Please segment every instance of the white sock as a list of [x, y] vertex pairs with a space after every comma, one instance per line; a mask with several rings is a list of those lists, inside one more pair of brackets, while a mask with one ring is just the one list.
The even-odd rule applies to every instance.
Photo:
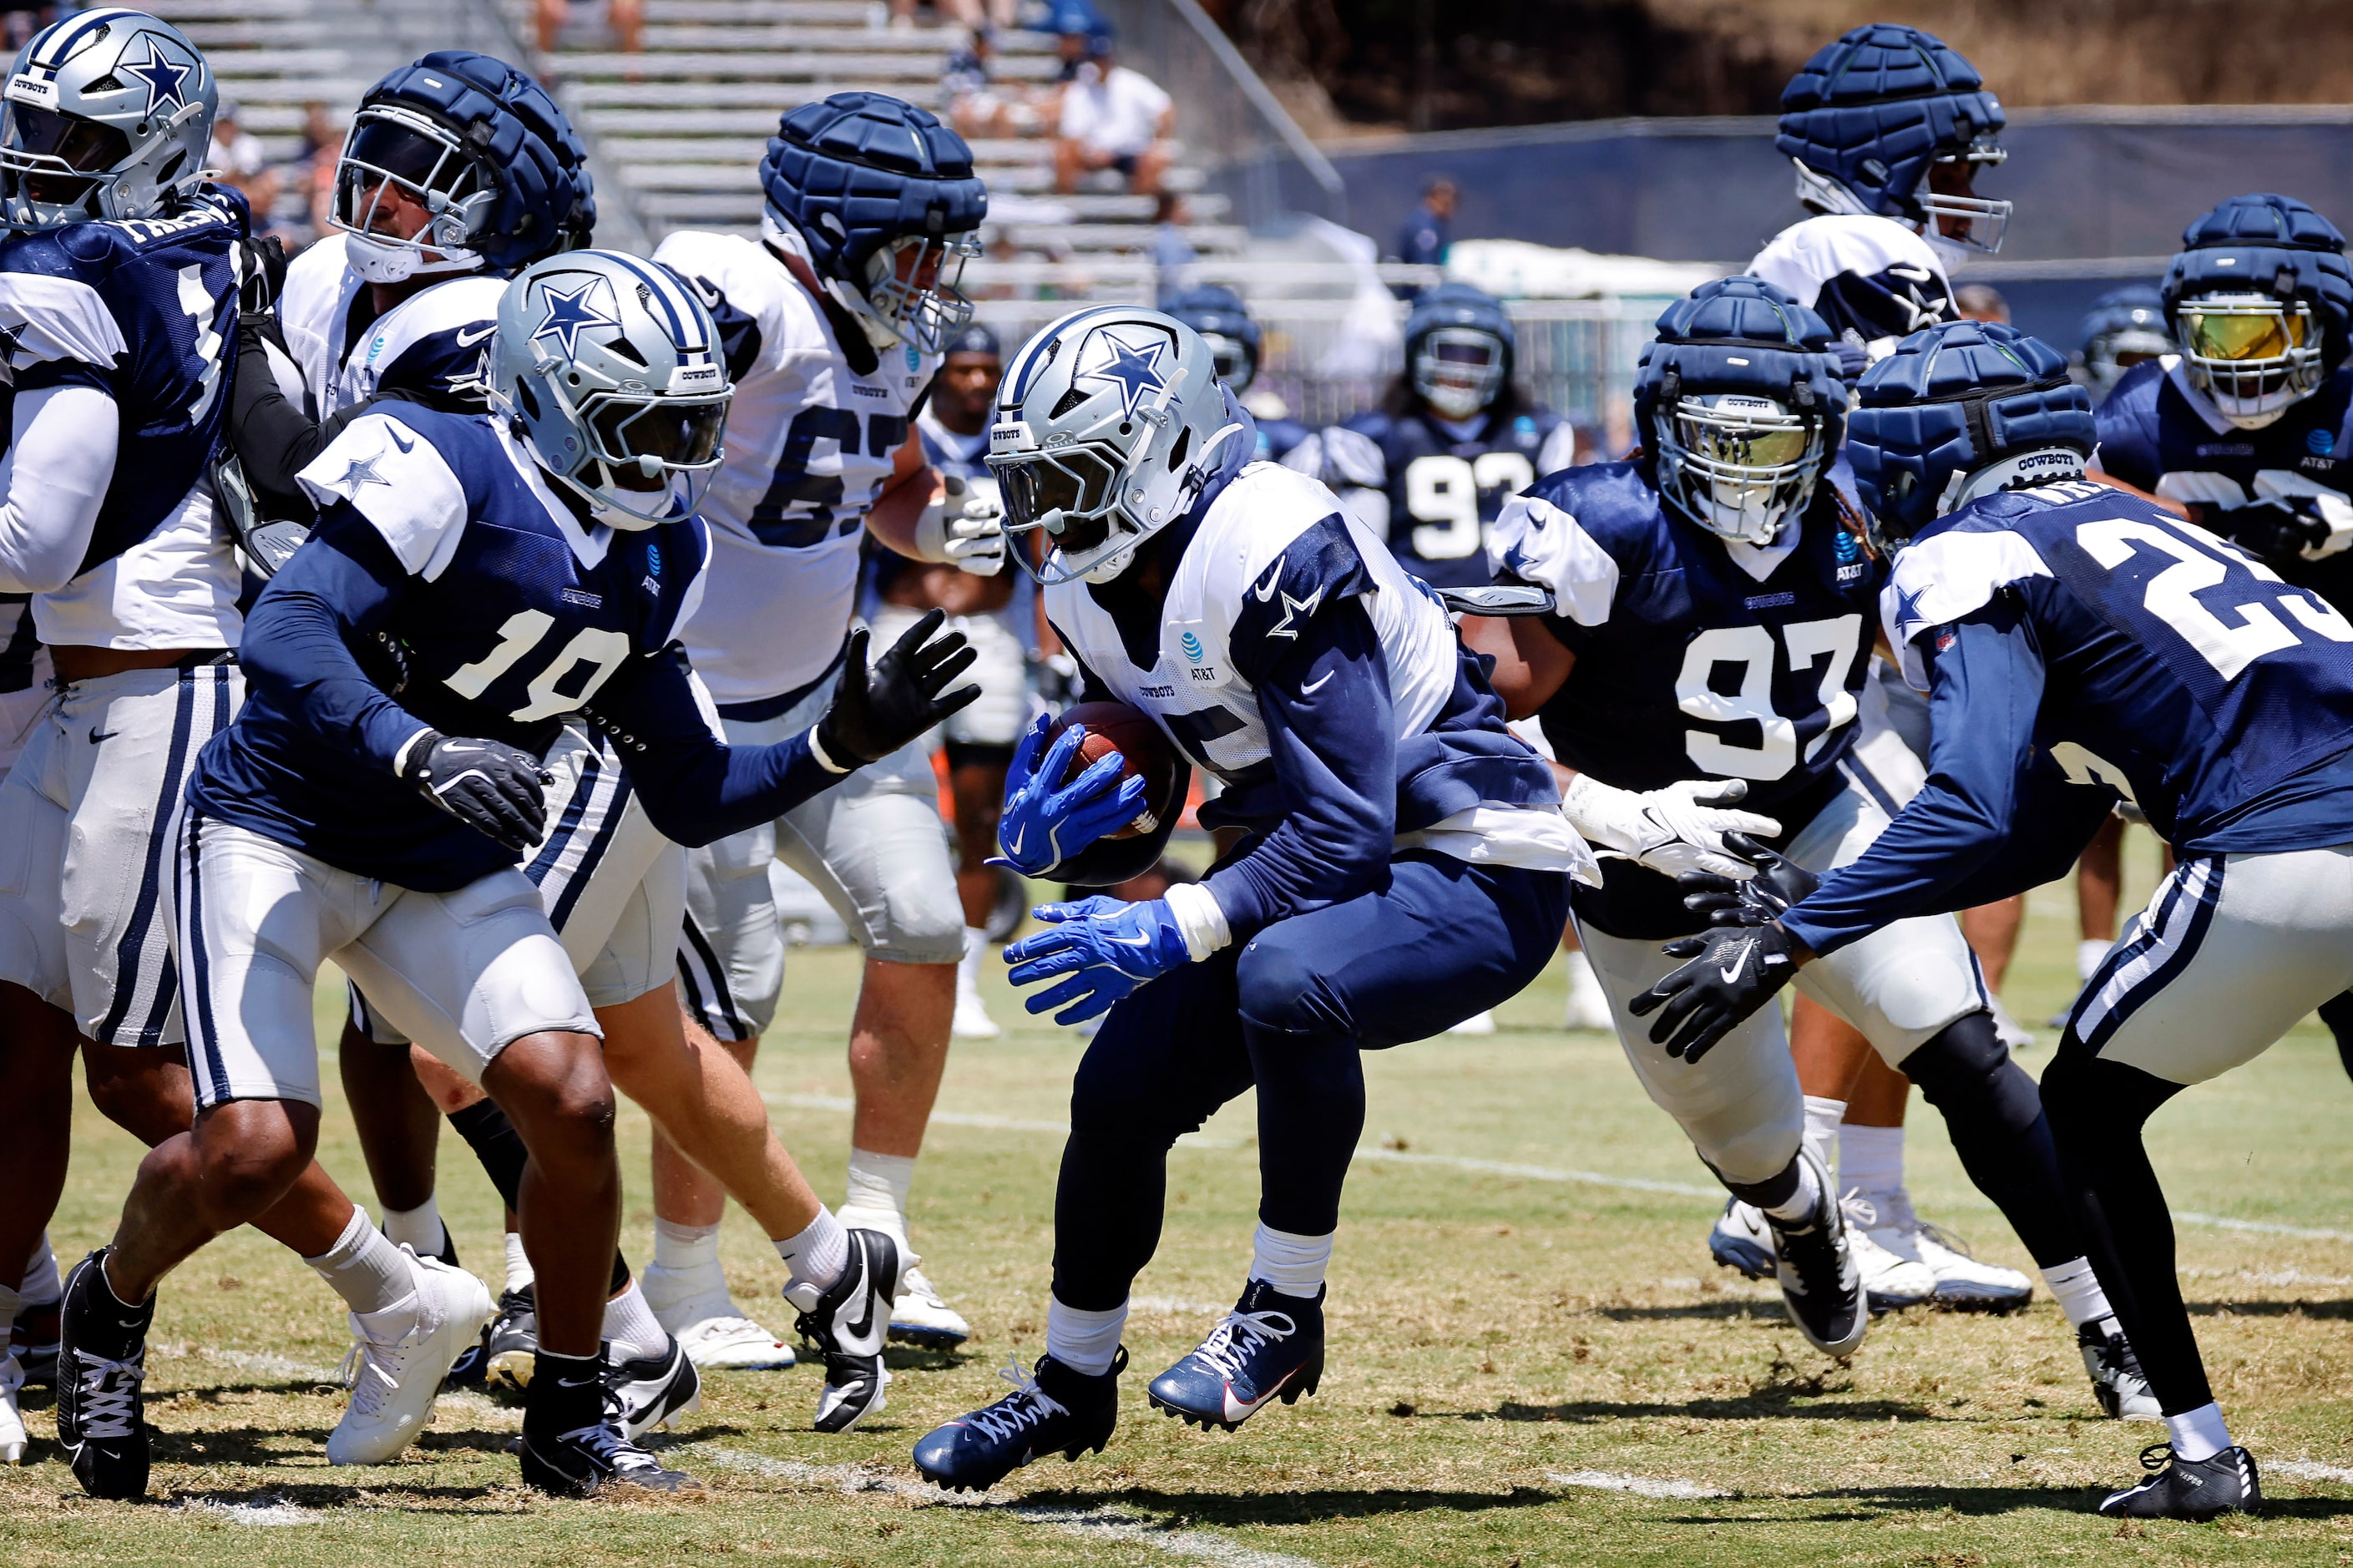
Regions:
[[428, 1196], [423, 1205], [409, 1210], [385, 1210], [382, 1227], [386, 1237], [396, 1246], [406, 1245], [420, 1257], [439, 1257], [446, 1241], [445, 1226], [438, 1209], [437, 1196]]
[[2191, 1461], [2203, 1460], [2234, 1446], [2217, 1403], [2211, 1403], [2179, 1415], [2165, 1417], [2175, 1458]]
[[657, 1320], [634, 1278], [621, 1294], [609, 1300], [605, 1309], [601, 1334], [611, 1344], [615, 1361], [640, 1360], [665, 1352], [670, 1340]]
[[1566, 978], [1570, 994], [1574, 996], [1599, 991], [1599, 983], [1587, 953], [1580, 949], [1564, 954]]
[[1272, 1229], [1261, 1222], [1256, 1227], [1253, 1259], [1249, 1278], [1266, 1281], [1285, 1296], [1313, 1300], [1323, 1289], [1334, 1247], [1335, 1235], [1309, 1236]]
[[1109, 1372], [1115, 1358], [1128, 1309], [1125, 1300], [1117, 1308], [1103, 1311], [1082, 1311], [1050, 1298], [1047, 1331], [1047, 1352], [1058, 1362], [1082, 1373], [1099, 1376]]
[[2076, 962], [2079, 982], [2088, 982], [2113, 947], [2113, 942], [2101, 939], [2084, 939], [2079, 942]]
[[977, 975], [987, 945], [984, 929], [966, 926], [964, 931], [964, 950], [957, 967], [957, 990], [959, 995], [976, 994]]
[[[809, 1297], [809, 1301], [839, 1279], [848, 1266], [849, 1245], [846, 1229], [833, 1213], [821, 1206], [816, 1218], [801, 1232], [792, 1237], [776, 1241], [775, 1246], [790, 1276], [786, 1289], [788, 1297], [797, 1289]], [[797, 1304], [808, 1310], [809, 1305], [795, 1299]]]
[[1840, 1180], [1843, 1190], [1859, 1189], [1867, 1194], [1903, 1192], [1905, 1185], [1904, 1128], [1862, 1126], [1848, 1123], [1840, 1127]]
[[365, 1211], [356, 1208], [345, 1230], [327, 1253], [304, 1258], [356, 1313], [365, 1315], [389, 1310], [413, 1296], [417, 1289], [415, 1264], [372, 1224]]
[[2086, 1258], [2081, 1258], [2041, 1271], [2045, 1284], [2073, 1326], [2101, 1325], [2113, 1317], [2113, 1310]]
[[1835, 1174], [1838, 1171], [1837, 1138], [1846, 1110], [1846, 1101], [1808, 1095], [1804, 1099], [1804, 1144], [1820, 1162], [1824, 1172]]
[[719, 1224], [705, 1226], [681, 1225], [656, 1218], [653, 1265], [673, 1274], [719, 1269]]
[[1811, 1163], [1801, 1160], [1795, 1164], [1799, 1179], [1796, 1191], [1785, 1203], [1766, 1208], [1764, 1212], [1772, 1217], [1792, 1222], [1807, 1219], [1811, 1215], [1821, 1196], [1820, 1179]]
[[846, 1198], [840, 1212], [853, 1226], [881, 1230], [891, 1236], [906, 1249], [906, 1207], [915, 1163], [914, 1157], [882, 1154], [852, 1147], [849, 1163]]
[[27, 1263], [20, 1290], [23, 1300], [28, 1305], [46, 1306], [61, 1302], [63, 1293], [63, 1283], [47, 1233], [44, 1231]]
[[508, 1231], [503, 1237], [506, 1263], [505, 1291], [515, 1291], [527, 1288], [534, 1282], [535, 1275], [519, 1232]]

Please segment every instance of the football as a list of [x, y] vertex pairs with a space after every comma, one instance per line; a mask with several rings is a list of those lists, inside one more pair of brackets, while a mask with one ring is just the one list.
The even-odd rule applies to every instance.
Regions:
[[1119, 840], [1157, 831], [1168, 813], [1181, 806], [1174, 797], [1178, 770], [1176, 757], [1166, 736], [1147, 715], [1125, 703], [1100, 702], [1082, 703], [1060, 713], [1050, 729], [1049, 744], [1073, 722], [1084, 726], [1086, 734], [1062, 784], [1068, 783], [1093, 763], [1113, 754], [1122, 758], [1124, 776], [1143, 777], [1146, 786], [1145, 810], [1125, 827], [1109, 837]]

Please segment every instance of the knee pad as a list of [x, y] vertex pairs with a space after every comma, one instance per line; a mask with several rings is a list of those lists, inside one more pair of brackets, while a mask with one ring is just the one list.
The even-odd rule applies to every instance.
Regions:
[[1989, 1011], [1978, 1011], [1950, 1024], [1904, 1058], [1898, 1068], [1920, 1087], [1926, 1099], [1942, 1112], [1985, 1109], [2020, 1124], [2031, 1122], [2042, 1109], [2036, 1086], [2011, 1059]]

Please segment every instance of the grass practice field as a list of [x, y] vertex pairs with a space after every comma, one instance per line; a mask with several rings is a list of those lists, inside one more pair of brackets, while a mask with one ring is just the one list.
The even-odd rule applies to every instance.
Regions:
[[[932, 1275], [976, 1326], [956, 1357], [894, 1352], [889, 1409], [864, 1430], [828, 1439], [810, 1432], [812, 1370], [712, 1378], [702, 1412], [656, 1441], [707, 1489], [685, 1501], [557, 1502], [525, 1491], [502, 1446], [520, 1426], [520, 1405], [476, 1394], [444, 1398], [431, 1433], [396, 1466], [336, 1471], [321, 1451], [344, 1400], [328, 1379], [345, 1345], [341, 1308], [305, 1268], [249, 1230], [220, 1241], [166, 1282], [152, 1342], [149, 1417], [161, 1429], [151, 1504], [87, 1500], [50, 1444], [46, 1391], [28, 1405], [37, 1464], [0, 1473], [0, 1563], [486, 1564], [807, 1561], [831, 1563], [1350, 1564], [1743, 1563], [2348, 1563], [2353, 1551], [2353, 1178], [2344, 1156], [2353, 1091], [2317, 1026], [2159, 1113], [2153, 1139], [2183, 1225], [2181, 1265], [2225, 1411], [2264, 1465], [2270, 1512], [2255, 1521], [2119, 1527], [2087, 1511], [2162, 1429], [2099, 1420], [2062, 1316], [2046, 1300], [2008, 1320], [1918, 1311], [1880, 1321], [1850, 1365], [1816, 1356], [1784, 1320], [1775, 1293], [1712, 1267], [1703, 1239], [1716, 1205], [1704, 1168], [1640, 1092], [1613, 1039], [1562, 1033], [1558, 967], [1482, 1039], [1448, 1037], [1373, 1058], [1366, 1156], [1353, 1173], [1330, 1299], [1331, 1357], [1320, 1395], [1208, 1436], [1149, 1411], [1142, 1384], [1204, 1331], [1240, 1286], [1254, 1205], [1253, 1121], [1246, 1100], [1172, 1156], [1168, 1229], [1128, 1328], [1134, 1363], [1120, 1433], [1103, 1456], [1032, 1466], [984, 1500], [951, 1499], [918, 1483], [906, 1455], [921, 1431], [1004, 1391], [995, 1369], [1041, 1352], [1052, 1186], [1076, 1038], [1047, 1026], [957, 1048], [914, 1194], [914, 1237]], [[848, 1128], [842, 1045], [858, 970], [851, 951], [798, 951], [757, 1073], [783, 1134], [829, 1201], [839, 1197]], [[69, 1260], [108, 1234], [137, 1151], [86, 1105], [56, 1249]], [[1921, 1208], [2007, 1262], [2026, 1259], [1959, 1171], [1933, 1113], [1915, 1100], [1912, 1177]], [[2073, 899], [2063, 887], [2039, 893], [2009, 1000], [2021, 1018], [2041, 1021], [2072, 992]], [[456, 1138], [445, 1138], [442, 1199], [466, 1261], [496, 1276], [496, 1200]], [[738, 1296], [783, 1328], [774, 1251], [733, 1211], [726, 1243]], [[624, 1110], [628, 1249], [650, 1256], [643, 1116]], [[346, 1121], [331, 1105], [324, 1160], [357, 1194], [364, 1173]], [[997, 971], [987, 983], [1000, 1021], [1023, 1017]], [[2134, 890], [2151, 880], [2143, 835]]]

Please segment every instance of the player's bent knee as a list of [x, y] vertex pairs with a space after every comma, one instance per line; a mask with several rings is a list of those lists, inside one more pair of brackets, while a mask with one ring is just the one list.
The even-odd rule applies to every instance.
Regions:
[[1282, 1035], [1310, 1037], [1347, 1036], [1354, 1032], [1347, 1014], [1331, 993], [1323, 965], [1310, 953], [1286, 943], [1262, 938], [1247, 947], [1237, 964], [1238, 1011], [1252, 1027]]
[[226, 1228], [266, 1211], [292, 1186], [314, 1156], [320, 1117], [317, 1108], [297, 1101], [249, 1100], [227, 1101], [209, 1108], [195, 1119], [193, 1136], [201, 1174], [202, 1200], [213, 1222]]
[[1989, 1013], [1979, 1011], [1956, 1021], [1905, 1057], [1898, 1067], [1919, 1086], [1925, 1098], [1942, 1112], [1984, 1110], [2021, 1124], [2032, 1121], [2042, 1108], [2036, 1088], [2011, 1059]]
[[193, 1083], [179, 1050], [172, 1047], [112, 1047], [91, 1044], [84, 1047], [85, 1079], [92, 1102], [111, 1121], [151, 1146], [191, 1127], [195, 1113]]

